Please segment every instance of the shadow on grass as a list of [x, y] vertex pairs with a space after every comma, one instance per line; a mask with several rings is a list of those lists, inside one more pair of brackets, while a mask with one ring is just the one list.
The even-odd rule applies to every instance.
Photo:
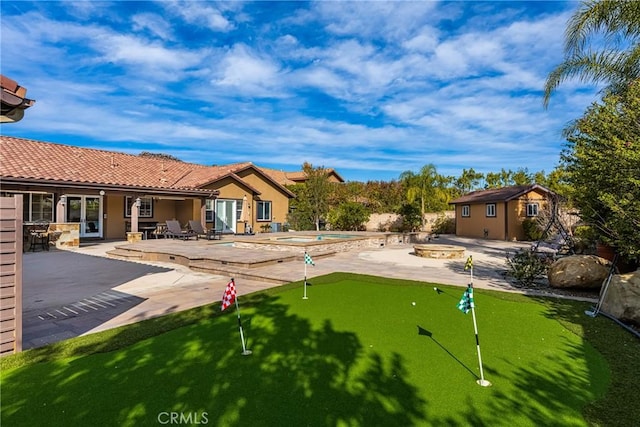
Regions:
[[466, 365], [445, 347], [439, 342], [434, 338], [432, 332], [425, 329], [418, 325], [417, 324], [418, 331], [418, 335], [428, 337], [453, 359], [472, 375], [475, 379], [479, 379], [479, 377]]
[[[408, 375], [401, 356], [395, 353], [389, 358], [364, 350], [355, 333], [336, 331], [329, 320], [314, 329], [308, 320], [288, 313], [288, 307], [278, 302], [278, 297], [259, 294], [244, 299], [243, 324], [254, 354], [242, 357], [235, 313], [216, 315], [202, 321], [108, 353], [31, 365], [24, 369], [11, 372], [3, 377], [3, 425], [21, 426], [45, 425], [54, 418], [59, 425], [156, 425], [162, 413], [178, 412], [193, 419], [206, 417], [210, 425], [379, 425], [416, 425], [424, 422], [426, 405], [415, 386], [404, 380]], [[129, 341], [132, 336], [122, 337], [115, 333], [107, 342], [78, 347], [73, 353], [79, 355], [118, 347], [120, 340]], [[119, 333], [135, 334], [135, 324]], [[256, 303], [260, 305], [257, 312], [250, 307]]]
[[[557, 320], [570, 331], [584, 338], [588, 345], [596, 350], [605, 357], [609, 364], [611, 374], [606, 394], [585, 407], [584, 414], [591, 424], [604, 426], [613, 425], [610, 420], [615, 420], [616, 427], [636, 427], [640, 418], [640, 393], [637, 392], [640, 381], [640, 339], [611, 320], [603, 316], [591, 317], [584, 313], [590, 304], [552, 299], [537, 299], [545, 302], [547, 309], [546, 316]], [[590, 348], [575, 348], [576, 354], [588, 352]], [[586, 361], [593, 362], [588, 357]]]
[[[201, 418], [206, 412], [209, 425], [241, 426], [246, 425], [307, 425], [320, 426], [349, 425], [375, 426], [398, 425], [584, 425], [577, 414], [585, 402], [592, 401], [610, 381], [593, 373], [604, 371], [592, 345], [606, 356], [610, 364], [618, 356], [627, 367], [615, 367], [606, 397], [591, 404], [585, 410], [589, 424], [625, 426], [638, 419], [637, 374], [640, 370], [637, 352], [621, 352], [623, 344], [637, 350], [639, 344], [619, 335], [606, 318], [587, 319], [582, 313], [588, 304], [542, 299], [544, 315], [559, 322], [575, 333], [596, 340], [579, 343], [568, 339], [542, 352], [538, 363], [524, 363], [507, 354], [484, 358], [486, 376], [495, 386], [483, 389], [472, 382], [469, 390], [464, 383], [455, 392], [467, 395], [442, 415], [435, 415], [435, 398], [426, 401], [428, 386], [409, 382], [409, 361], [395, 351], [383, 355], [363, 345], [354, 333], [337, 329], [328, 319], [318, 325], [292, 313], [278, 298], [278, 293], [302, 285], [298, 283], [241, 298], [242, 317], [252, 356], [242, 356], [235, 313], [219, 313], [218, 304], [78, 339], [79, 345], [65, 347], [64, 343], [21, 355], [31, 361], [24, 369], [5, 372], [10, 363], [2, 361], [2, 425], [48, 425], [54, 420], [61, 425], [157, 425], [159, 413], [177, 412]], [[357, 275], [333, 274], [313, 279], [315, 286], [347, 279], [414, 288], [419, 283]], [[521, 295], [501, 294], [494, 299], [527, 302]], [[575, 367], [572, 360], [588, 362]], [[627, 372], [629, 380], [614, 372]], [[411, 322], [411, 336], [416, 336]]]

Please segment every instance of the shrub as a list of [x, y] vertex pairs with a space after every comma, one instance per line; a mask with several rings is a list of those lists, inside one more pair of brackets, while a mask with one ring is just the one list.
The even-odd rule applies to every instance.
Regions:
[[402, 215], [402, 224], [399, 230], [405, 232], [410, 231], [415, 231], [421, 229], [422, 221], [420, 211], [415, 205], [411, 204], [405, 204], [399, 209], [398, 214]]
[[455, 234], [455, 219], [448, 217], [445, 215], [439, 215], [434, 224], [432, 228], [432, 232], [438, 234]]
[[538, 254], [530, 250], [519, 250], [511, 257], [507, 256], [507, 262], [508, 266], [507, 275], [512, 277], [518, 285], [529, 287], [536, 285], [536, 281], [541, 278], [545, 277], [550, 266], [553, 261], [551, 258]]
[[573, 238], [576, 248], [576, 252], [581, 253], [585, 253], [589, 251], [593, 251], [598, 237], [597, 233], [591, 226], [587, 225], [581, 225], [577, 226], [573, 232]]
[[363, 228], [363, 224], [369, 220], [370, 215], [366, 208], [361, 203], [351, 202], [347, 202], [341, 204], [329, 213], [329, 221], [332, 225], [332, 229], [343, 230], [357, 231]]
[[526, 240], [533, 241], [537, 241], [543, 239], [544, 230], [541, 228], [539, 223], [534, 219], [528, 218], [522, 221], [522, 225], [524, 232]]

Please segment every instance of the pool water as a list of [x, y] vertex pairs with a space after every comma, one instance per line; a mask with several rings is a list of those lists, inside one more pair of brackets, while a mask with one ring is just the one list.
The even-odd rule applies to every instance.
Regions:
[[277, 238], [277, 241], [300, 242], [309, 242], [322, 240], [339, 239], [350, 239], [358, 236], [343, 234], [321, 234], [321, 235], [305, 237], [303, 236], [287, 237]]

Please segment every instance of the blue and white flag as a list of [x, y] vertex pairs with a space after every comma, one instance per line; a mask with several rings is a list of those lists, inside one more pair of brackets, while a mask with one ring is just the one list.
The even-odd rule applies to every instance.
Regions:
[[473, 308], [475, 307], [474, 303], [473, 294], [473, 287], [469, 286], [463, 295], [460, 301], [457, 306], [459, 310], [466, 314]]
[[314, 265], [315, 267], [315, 265], [310, 255], [306, 252], [305, 252], [304, 256], [304, 260], [305, 264]]

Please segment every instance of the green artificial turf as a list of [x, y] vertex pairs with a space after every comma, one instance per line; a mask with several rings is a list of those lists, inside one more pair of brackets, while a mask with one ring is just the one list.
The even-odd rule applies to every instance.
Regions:
[[[630, 358], [640, 347], [636, 339], [625, 336], [618, 326], [604, 318], [584, 318], [585, 303], [525, 297], [478, 290], [474, 294], [485, 378], [494, 385], [487, 388], [478, 386], [479, 368], [471, 313], [465, 315], [456, 308], [464, 289], [437, 285], [442, 293], [433, 291], [435, 285], [357, 275], [334, 274], [315, 279], [307, 291], [310, 299], [303, 301], [300, 283], [240, 298], [243, 326], [252, 355], [242, 357], [235, 310], [219, 313], [216, 305], [72, 340], [44, 349], [35, 349], [2, 361], [2, 426], [60, 425], [160, 425], [181, 413], [183, 423], [229, 426], [336, 425], [363, 426], [455, 425], [532, 426], [630, 425], [638, 410], [624, 407], [638, 402], [615, 359], [621, 357], [627, 369], [636, 370], [638, 363]], [[615, 337], [615, 346], [604, 337]], [[619, 343], [625, 350], [614, 350]]]

